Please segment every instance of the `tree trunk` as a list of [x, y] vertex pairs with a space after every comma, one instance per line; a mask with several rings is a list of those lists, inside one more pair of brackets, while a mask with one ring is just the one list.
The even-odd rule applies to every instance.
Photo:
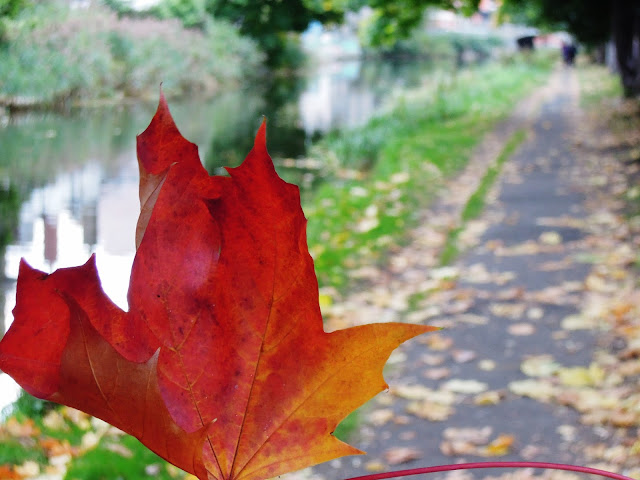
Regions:
[[612, 26], [613, 38], [615, 45], [618, 68], [624, 90], [625, 96], [634, 96], [640, 93], [640, 64], [639, 66], [640, 55], [638, 51], [638, 34], [640, 21], [639, 16], [640, 4], [640, 0], [613, 0], [612, 5]]

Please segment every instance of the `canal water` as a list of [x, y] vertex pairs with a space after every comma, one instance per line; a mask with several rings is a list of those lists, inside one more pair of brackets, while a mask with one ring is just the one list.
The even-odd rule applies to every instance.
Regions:
[[[0, 337], [11, 324], [19, 262], [22, 257], [33, 267], [49, 273], [61, 267], [81, 265], [95, 252], [103, 288], [113, 301], [125, 309], [129, 274], [135, 250], [134, 235], [138, 212], [138, 172], [134, 138], [146, 128], [155, 110], [155, 104], [133, 106], [75, 111], [68, 115], [30, 114], [8, 119], [0, 128], [0, 232], [11, 232], [10, 238], [0, 238], [0, 282]], [[281, 79], [267, 86], [259, 85], [222, 95], [208, 101], [169, 102], [172, 114], [183, 135], [199, 146], [200, 157], [210, 173], [221, 174], [224, 166], [237, 166], [251, 149], [256, 129], [265, 115], [268, 120], [268, 148], [280, 173], [287, 181], [304, 185], [305, 170], [284, 168], [303, 155], [311, 142], [331, 130], [358, 126], [386, 108], [393, 97], [403, 90], [425, 81], [434, 69], [429, 64], [349, 61], [324, 65], [315, 69], [307, 77]], [[7, 375], [0, 373], [0, 410], [16, 399], [20, 390]]]

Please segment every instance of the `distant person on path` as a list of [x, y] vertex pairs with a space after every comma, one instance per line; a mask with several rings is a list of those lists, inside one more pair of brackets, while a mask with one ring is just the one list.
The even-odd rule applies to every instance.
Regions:
[[565, 65], [570, 66], [574, 64], [575, 57], [577, 52], [577, 49], [573, 43], [569, 43], [563, 42], [562, 45], [562, 54]]

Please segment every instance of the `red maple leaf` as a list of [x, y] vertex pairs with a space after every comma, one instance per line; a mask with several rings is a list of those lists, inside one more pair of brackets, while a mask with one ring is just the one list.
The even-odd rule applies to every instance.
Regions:
[[49, 276], [21, 262], [14, 322], [0, 344], [0, 367], [33, 395], [78, 408], [135, 436], [160, 456], [202, 479], [262, 479], [345, 455], [363, 453], [330, 435], [339, 422], [350, 412], [386, 387], [381, 370], [393, 348], [432, 327], [391, 323], [366, 325], [325, 334], [318, 302], [318, 286], [306, 242], [305, 219], [300, 206], [299, 190], [278, 177], [266, 149], [265, 124], [260, 127], [252, 150], [240, 167], [228, 169], [230, 177], [209, 176], [200, 163], [196, 146], [183, 138], [174, 123], [163, 97], [148, 129], [138, 137], [141, 212], [136, 235], [137, 252], [131, 273], [128, 313], [116, 307], [102, 291], [93, 257], [83, 266], [58, 270]]

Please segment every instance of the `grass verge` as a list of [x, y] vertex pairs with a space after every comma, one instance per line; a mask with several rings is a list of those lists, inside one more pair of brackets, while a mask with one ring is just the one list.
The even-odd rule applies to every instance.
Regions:
[[439, 260], [441, 265], [447, 265], [454, 261], [459, 254], [460, 250], [458, 240], [460, 233], [464, 230], [466, 223], [480, 216], [485, 206], [487, 195], [501, 171], [504, 164], [526, 137], [526, 131], [522, 129], [517, 131], [512, 135], [495, 161], [487, 170], [476, 190], [468, 199], [461, 213], [460, 222], [458, 226], [449, 230], [446, 241]]

